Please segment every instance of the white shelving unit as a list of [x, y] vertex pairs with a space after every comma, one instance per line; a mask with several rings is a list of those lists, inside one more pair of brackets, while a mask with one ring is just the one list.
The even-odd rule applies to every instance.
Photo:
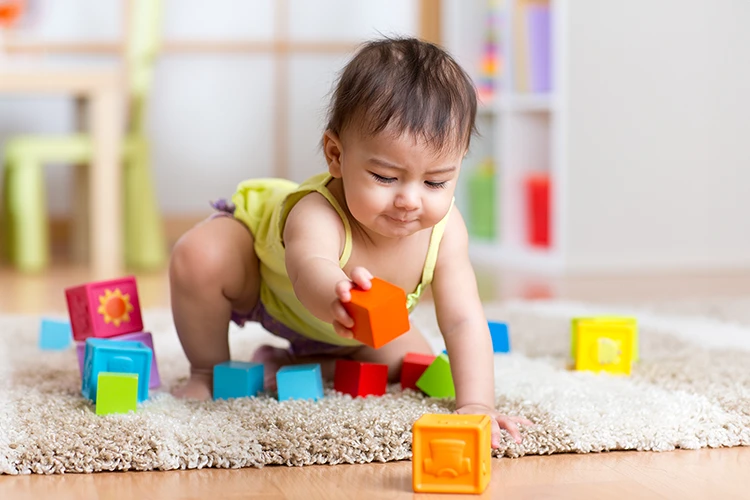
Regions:
[[[646, 271], [690, 271], [750, 268], [750, 142], [744, 137], [750, 123], [750, 65], [740, 63], [750, 58], [750, 2], [689, 2], [670, 0], [650, 3], [646, 16], [639, 2], [603, 2], [599, 0], [549, 0], [551, 15], [551, 93], [536, 95], [516, 91], [514, 16], [526, 0], [497, 0], [504, 16], [496, 31], [505, 61], [493, 100], [480, 105], [477, 124], [480, 134], [464, 164], [463, 182], [483, 159], [492, 158], [496, 174], [496, 238], [492, 241], [471, 241], [473, 260], [494, 266], [552, 273], [624, 273]], [[442, 0], [442, 39], [445, 46], [474, 78], [478, 78], [485, 36], [487, 0]], [[523, 177], [531, 170], [544, 170], [551, 175], [550, 248], [535, 248], [526, 243]], [[467, 203], [465, 193], [458, 206]]]
[[[494, 33], [503, 55], [503, 67], [495, 79], [495, 93], [489, 102], [480, 102], [477, 121], [480, 137], [476, 138], [471, 152], [464, 165], [467, 173], [485, 158], [490, 158], [495, 168], [496, 218], [497, 224], [495, 241], [473, 240], [471, 246], [472, 258], [476, 261], [551, 272], [562, 268], [560, 252], [562, 233], [559, 228], [559, 212], [554, 205], [550, 212], [550, 247], [537, 247], [527, 244], [523, 192], [523, 176], [531, 171], [546, 171], [556, 180], [561, 174], [561, 156], [557, 150], [565, 121], [559, 118], [564, 111], [558, 104], [557, 87], [550, 93], [539, 94], [518, 91], [516, 87], [515, 58], [516, 25], [514, 21], [523, 0], [499, 0], [497, 9], [502, 17]], [[489, 2], [485, 0], [465, 2], [458, 0], [444, 0], [443, 34], [445, 45], [471, 75], [477, 81], [486, 30], [486, 19]], [[553, 182], [551, 197], [554, 203], [561, 200], [557, 182]], [[558, 73], [564, 66], [552, 65], [554, 84], [563, 80]], [[554, 39], [551, 44], [553, 48], [559, 48], [560, 44]], [[556, 25], [552, 34], [560, 35], [559, 29]], [[552, 56], [553, 62], [559, 57], [556, 51]], [[557, 3], [552, 0], [550, 8], [555, 9]], [[558, 17], [553, 13], [552, 20]]]

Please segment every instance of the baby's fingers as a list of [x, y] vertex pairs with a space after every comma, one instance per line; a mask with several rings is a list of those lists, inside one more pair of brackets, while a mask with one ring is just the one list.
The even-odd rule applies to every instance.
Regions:
[[351, 281], [347, 280], [342, 280], [337, 283], [335, 287], [335, 291], [336, 295], [341, 302], [347, 302], [351, 301], [351, 294], [350, 292], [354, 285]]
[[333, 321], [333, 325], [335, 333], [340, 336], [346, 338], [353, 338], [354, 336], [353, 331], [347, 328], [338, 321]]
[[351, 279], [354, 284], [358, 287], [363, 290], [369, 290], [371, 287], [371, 280], [373, 279], [373, 275], [364, 267], [358, 266], [353, 269], [351, 273]]
[[345, 328], [349, 329], [354, 326], [354, 322], [352, 318], [351, 318], [341, 302], [342, 301], [336, 300], [331, 304], [331, 309], [333, 317], [334, 322], [338, 322]]
[[509, 432], [514, 441], [518, 444], [522, 443], [522, 438], [517, 422], [523, 423], [528, 422], [528, 425], [532, 425], [530, 421], [517, 417], [508, 417], [503, 415], [501, 416], [497, 416], [493, 419], [498, 425], [497, 445], [495, 445], [495, 426], [493, 426], [493, 434], [492, 439], [493, 443], [493, 447], [499, 447], [500, 441], [500, 434], [499, 429], [502, 428]]

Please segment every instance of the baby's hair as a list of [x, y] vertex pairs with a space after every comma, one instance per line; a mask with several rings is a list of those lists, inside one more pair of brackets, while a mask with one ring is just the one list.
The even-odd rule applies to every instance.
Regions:
[[469, 76], [447, 52], [436, 45], [413, 38], [385, 38], [363, 44], [341, 73], [334, 88], [328, 113], [328, 129], [339, 135], [348, 127], [354, 127], [364, 136], [373, 136], [385, 130], [394, 134], [409, 133], [438, 152], [467, 150], [472, 136], [476, 131], [475, 124], [477, 105], [476, 90]]

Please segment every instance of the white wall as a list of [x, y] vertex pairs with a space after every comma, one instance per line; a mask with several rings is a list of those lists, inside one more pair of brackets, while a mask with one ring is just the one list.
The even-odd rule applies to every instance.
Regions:
[[750, 141], [746, 140], [750, 124], [750, 2], [744, 0], [663, 0], [648, 2], [622, 2], [618, 0], [572, 0], [567, 2], [569, 20], [568, 113], [568, 183], [566, 247], [570, 268], [579, 270], [750, 266]]
[[[199, 214], [208, 212], [208, 200], [230, 196], [238, 182], [246, 178], [271, 175], [273, 163], [273, 105], [272, 56], [265, 54], [165, 54], [157, 63], [149, 120], [157, 188], [163, 211], [167, 214]], [[418, 0], [380, 0], [376, 2], [353, 2], [349, 0], [290, 0], [290, 36], [296, 40], [357, 41], [383, 34], [416, 35], [418, 26]], [[289, 155], [291, 178], [300, 181], [324, 166], [318, 146], [324, 123], [327, 96], [338, 71], [349, 57], [343, 55], [294, 55], [290, 58]], [[164, 34], [166, 40], [269, 40], [273, 35], [274, 0], [166, 0]], [[120, 37], [122, 26], [122, 0], [37, 0], [32, 3], [34, 10], [20, 38], [32, 41], [112, 41]], [[4, 95], [0, 97], [0, 147], [6, 138], [16, 133], [64, 133], [72, 130], [73, 108], [69, 98], [11, 97]], [[51, 213], [65, 214], [70, 208], [69, 171], [65, 166], [51, 166], [47, 171]]]

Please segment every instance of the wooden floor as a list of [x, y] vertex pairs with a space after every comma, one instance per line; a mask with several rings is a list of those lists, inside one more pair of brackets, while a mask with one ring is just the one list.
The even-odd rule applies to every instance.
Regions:
[[[346, 499], [373, 498], [403, 499], [410, 498], [452, 498], [445, 495], [414, 495], [411, 488], [411, 462], [346, 466], [268, 467], [261, 469], [117, 473], [22, 477], [0, 476], [0, 499], [77, 499], [266, 498]], [[639, 498], [749, 498], [750, 447], [661, 453], [616, 452], [603, 454], [538, 456], [494, 460], [492, 482], [482, 498], [573, 498], [577, 499], [600, 498], [624, 499]], [[479, 265], [481, 295], [487, 299], [530, 298], [550, 297], [615, 303], [750, 295], [750, 273], [710, 273], [687, 275], [618, 276], [555, 279], [484, 269]], [[91, 280], [86, 268], [60, 265], [39, 276], [21, 276], [6, 268], [0, 268], [0, 312], [36, 314], [66, 311], [62, 288]], [[142, 307], [168, 307], [168, 285], [165, 272], [137, 275]]]

